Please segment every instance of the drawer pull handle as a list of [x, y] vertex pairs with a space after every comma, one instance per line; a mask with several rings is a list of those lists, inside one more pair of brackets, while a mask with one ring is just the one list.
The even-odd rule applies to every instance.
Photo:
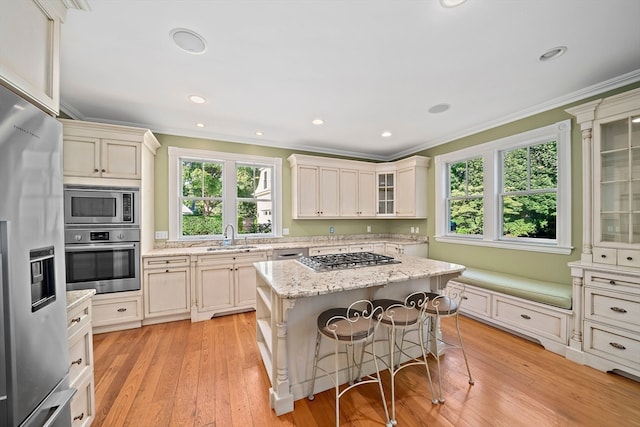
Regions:
[[75, 317], [77, 318], [72, 318], [70, 322], [71, 324], [75, 323], [79, 323], [81, 321], [81, 317]]
[[119, 312], [123, 312], [127, 311], [127, 308], [118, 308], [117, 311]]
[[81, 365], [82, 363], [82, 358], [80, 358], [71, 362], [71, 365], [78, 364], [76, 365]]
[[84, 417], [84, 413], [82, 413], [79, 415], [74, 417], [73, 420], [74, 421], [79, 421], [83, 419]]
[[615, 312], [622, 313], [627, 313], [627, 310], [623, 308], [617, 307], [610, 307], [611, 310]]
[[171, 271], [168, 269], [167, 268], [165, 272], [168, 273]]
[[616, 281], [614, 280], [610, 280], [609, 283], [611, 285], [616, 285]]
[[524, 319], [530, 320], [532, 318], [529, 315], [525, 314], [521, 314], [520, 316]]
[[605, 259], [607, 256], [603, 254], [601, 256], [602, 259]]
[[612, 342], [608, 343], [613, 347], [620, 350], [624, 350], [627, 348], [623, 345], [618, 343]]
[[626, 258], [627, 261], [632, 261], [633, 259], [633, 257], [629, 256], [627, 257]]

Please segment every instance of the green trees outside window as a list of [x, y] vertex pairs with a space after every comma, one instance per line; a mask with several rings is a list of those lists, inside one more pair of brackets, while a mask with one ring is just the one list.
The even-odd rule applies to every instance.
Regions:
[[[557, 141], [551, 141], [500, 152], [501, 188], [499, 192], [499, 206], [501, 222], [501, 236], [508, 238], [556, 239], [557, 208], [558, 164]], [[482, 157], [448, 164], [448, 194], [447, 201], [449, 220], [448, 234], [482, 236], [484, 232], [484, 204], [485, 200], [484, 173], [492, 173], [484, 170]]]
[[449, 165], [449, 189], [448, 208], [450, 221], [449, 222], [449, 233], [465, 235], [482, 235], [484, 228], [483, 224], [484, 218], [484, 211], [483, 207], [484, 199], [483, 194], [484, 190], [483, 175], [483, 162], [482, 157], [459, 162]]
[[180, 163], [182, 167], [182, 195], [181, 199], [182, 215], [182, 236], [194, 236], [216, 234], [222, 234], [223, 190], [223, 167], [222, 163], [184, 160]]
[[[181, 164], [182, 179], [181, 184], [182, 236], [197, 236], [222, 235], [225, 224], [230, 222], [234, 224], [237, 234], [267, 234], [272, 232], [272, 222], [271, 218], [272, 206], [272, 187], [270, 183], [273, 168], [269, 166], [248, 166], [240, 165], [236, 166], [235, 183], [226, 183], [222, 180], [225, 175], [224, 163], [182, 159]], [[236, 198], [231, 203], [236, 205], [236, 219], [223, 220], [225, 185], [235, 185]]]
[[542, 239], [556, 239], [557, 197], [558, 172], [557, 153], [557, 144], [555, 140], [545, 143], [502, 152], [502, 161], [503, 183], [501, 196], [502, 218], [502, 234], [506, 237], [524, 237]]

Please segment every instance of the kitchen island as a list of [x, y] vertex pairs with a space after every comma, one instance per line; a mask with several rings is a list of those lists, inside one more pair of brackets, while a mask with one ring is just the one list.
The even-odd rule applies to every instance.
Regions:
[[[346, 307], [351, 303], [360, 299], [386, 298], [403, 299], [413, 291], [429, 291], [438, 292], [444, 288], [449, 280], [460, 275], [465, 266], [419, 257], [399, 255], [394, 257], [401, 263], [321, 272], [316, 272], [295, 260], [258, 262], [254, 264], [257, 272], [257, 299], [256, 308], [257, 330], [257, 343], [272, 386], [270, 390], [270, 402], [277, 415], [293, 411], [294, 401], [309, 395], [316, 333], [316, 321], [318, 314], [327, 309], [335, 307]], [[316, 380], [314, 394], [333, 387], [328, 377], [321, 377]], [[371, 372], [374, 368], [372, 363], [363, 367], [364, 372]]]

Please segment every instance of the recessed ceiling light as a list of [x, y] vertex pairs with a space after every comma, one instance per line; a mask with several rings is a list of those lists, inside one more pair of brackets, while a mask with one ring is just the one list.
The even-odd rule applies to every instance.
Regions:
[[261, 131], [257, 131], [254, 133], [258, 136], [263, 136], [263, 132]]
[[178, 47], [187, 52], [193, 54], [200, 54], [206, 51], [206, 42], [203, 37], [191, 30], [183, 28], [176, 28], [170, 31], [170, 35], [171, 37]]
[[196, 123], [196, 126], [200, 128], [204, 128], [205, 126], [205, 124], [203, 123]]
[[386, 138], [387, 137], [393, 136], [392, 135], [392, 133], [388, 131], [383, 131], [381, 134], [381, 136]]
[[561, 56], [567, 51], [567, 47], [563, 46], [559, 46], [554, 48], [550, 49], [544, 53], [539, 57], [539, 61], [548, 61], [557, 58]]
[[196, 104], [204, 104], [206, 101], [207, 100], [203, 97], [198, 95], [190, 95], [188, 98], [190, 101]]
[[432, 106], [429, 110], [429, 113], [435, 114], [442, 113], [450, 109], [451, 105], [446, 103], [443, 103]]
[[312, 124], [316, 125], [320, 125], [324, 124], [324, 120], [319, 118], [315, 118], [317, 119], [312, 120]]
[[441, 7], [442, 6], [448, 8], [456, 7], [460, 5], [466, 1], [467, 0], [440, 0]]

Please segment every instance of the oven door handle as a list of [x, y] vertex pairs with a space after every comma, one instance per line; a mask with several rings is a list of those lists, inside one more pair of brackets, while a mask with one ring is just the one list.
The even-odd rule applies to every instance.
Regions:
[[69, 245], [65, 246], [65, 251], [70, 252], [96, 251], [96, 249], [101, 250], [113, 250], [132, 249], [136, 249], [136, 244], [132, 243], [133, 244], [105, 244], [83, 245]]

